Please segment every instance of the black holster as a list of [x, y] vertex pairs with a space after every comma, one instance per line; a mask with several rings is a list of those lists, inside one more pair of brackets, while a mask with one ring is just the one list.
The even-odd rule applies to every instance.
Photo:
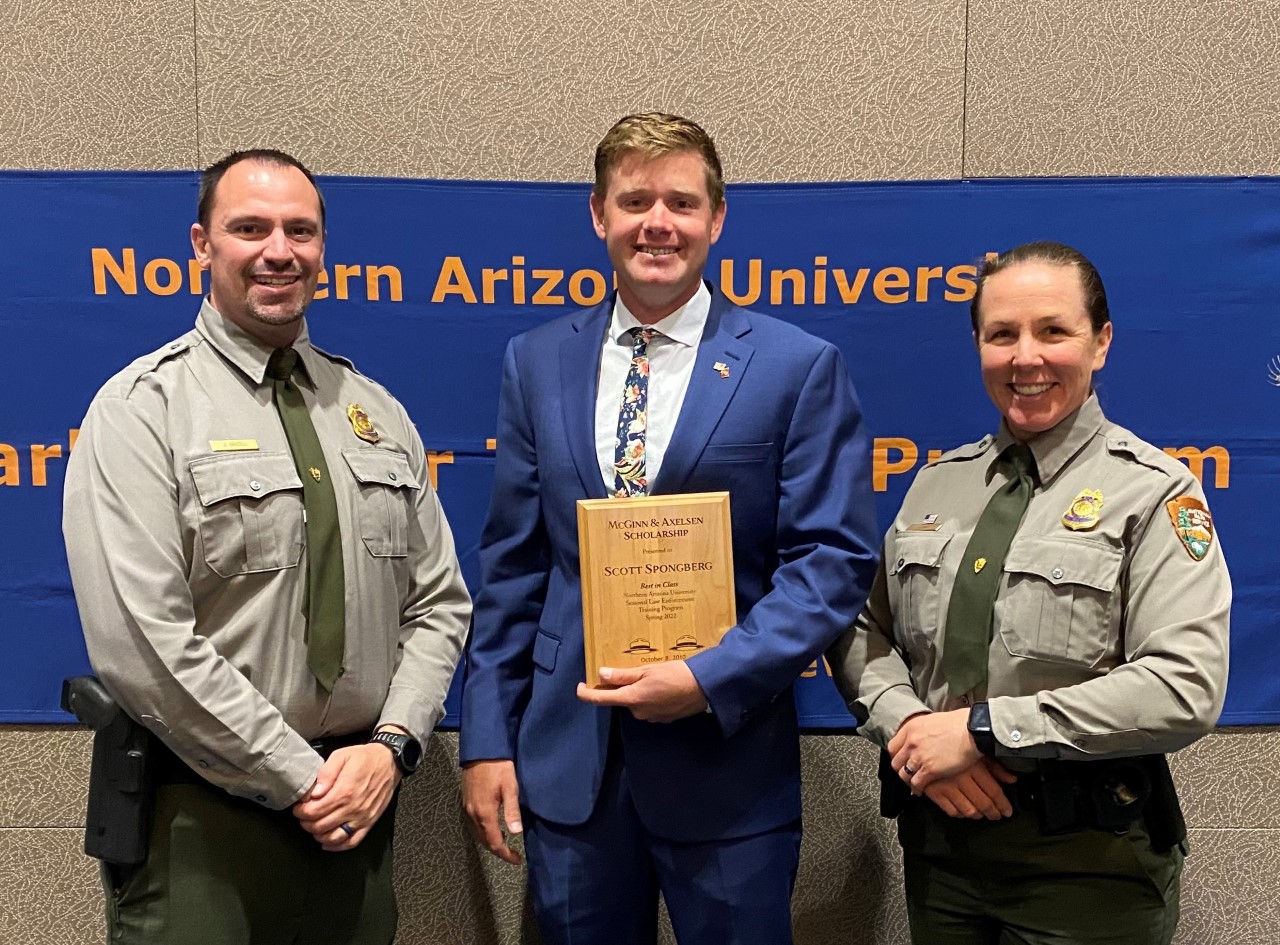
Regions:
[[123, 866], [136, 865], [146, 861], [154, 796], [153, 765], [154, 740], [148, 731], [129, 717], [94, 676], [78, 676], [63, 680], [61, 706], [94, 731], [84, 845], [85, 854], [106, 862]]

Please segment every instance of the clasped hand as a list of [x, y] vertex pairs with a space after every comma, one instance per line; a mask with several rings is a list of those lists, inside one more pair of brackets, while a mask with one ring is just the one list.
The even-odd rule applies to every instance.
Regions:
[[922, 713], [908, 718], [887, 745], [893, 769], [916, 796], [925, 796], [951, 817], [998, 819], [1012, 815], [1012, 807], [1000, 785], [1016, 782], [1016, 776], [997, 762], [981, 755], [968, 730], [968, 709], [944, 712]]
[[292, 808], [302, 827], [315, 838], [326, 852], [340, 852], [353, 849], [360, 844], [386, 809], [402, 777], [390, 751], [381, 744], [366, 744], [335, 750], [325, 762], [311, 788]]

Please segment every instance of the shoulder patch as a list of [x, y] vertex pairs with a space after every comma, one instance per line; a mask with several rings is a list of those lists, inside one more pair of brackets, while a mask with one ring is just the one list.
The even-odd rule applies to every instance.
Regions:
[[1166, 508], [1177, 536], [1192, 558], [1197, 561], [1203, 560], [1210, 551], [1213, 540], [1213, 527], [1211, 515], [1203, 502], [1197, 498], [1190, 496], [1183, 496], [1166, 503]]
[[987, 453], [995, 441], [995, 437], [989, 434], [978, 441], [960, 446], [946, 452], [925, 466], [931, 466], [949, 462], [975, 459]]

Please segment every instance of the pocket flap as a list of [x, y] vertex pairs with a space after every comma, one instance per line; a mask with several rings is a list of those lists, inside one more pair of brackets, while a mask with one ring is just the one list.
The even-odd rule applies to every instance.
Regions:
[[1122, 550], [1103, 543], [1081, 539], [1036, 537], [1014, 540], [1005, 559], [1003, 571], [1033, 574], [1055, 585], [1072, 584], [1088, 586], [1108, 593], [1115, 589], [1123, 560]]
[[745, 463], [754, 462], [763, 463], [772, 461], [774, 453], [773, 443], [763, 443], [727, 444], [707, 444], [699, 460], [700, 463]]
[[379, 484], [394, 488], [417, 489], [422, 487], [411, 469], [407, 456], [400, 452], [384, 449], [343, 449], [342, 454], [356, 480], [366, 484]]
[[894, 538], [893, 559], [887, 562], [887, 573], [891, 576], [912, 565], [938, 567], [942, 554], [953, 535], [922, 532], [898, 532]]
[[221, 454], [197, 459], [190, 462], [188, 467], [201, 503], [205, 508], [233, 497], [260, 498], [278, 491], [289, 490], [301, 490], [303, 486], [291, 455], [283, 452], [254, 452]]
[[557, 656], [561, 641], [545, 633], [539, 631], [536, 636], [532, 656], [532, 660], [537, 667], [547, 672], [553, 672], [556, 664]]

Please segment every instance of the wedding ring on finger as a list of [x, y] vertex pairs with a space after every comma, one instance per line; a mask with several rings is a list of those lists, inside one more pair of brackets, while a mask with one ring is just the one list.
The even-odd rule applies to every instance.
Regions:
[[344, 822], [339, 825], [341, 830], [345, 833], [348, 838], [354, 837], [356, 830], [347, 823]]

